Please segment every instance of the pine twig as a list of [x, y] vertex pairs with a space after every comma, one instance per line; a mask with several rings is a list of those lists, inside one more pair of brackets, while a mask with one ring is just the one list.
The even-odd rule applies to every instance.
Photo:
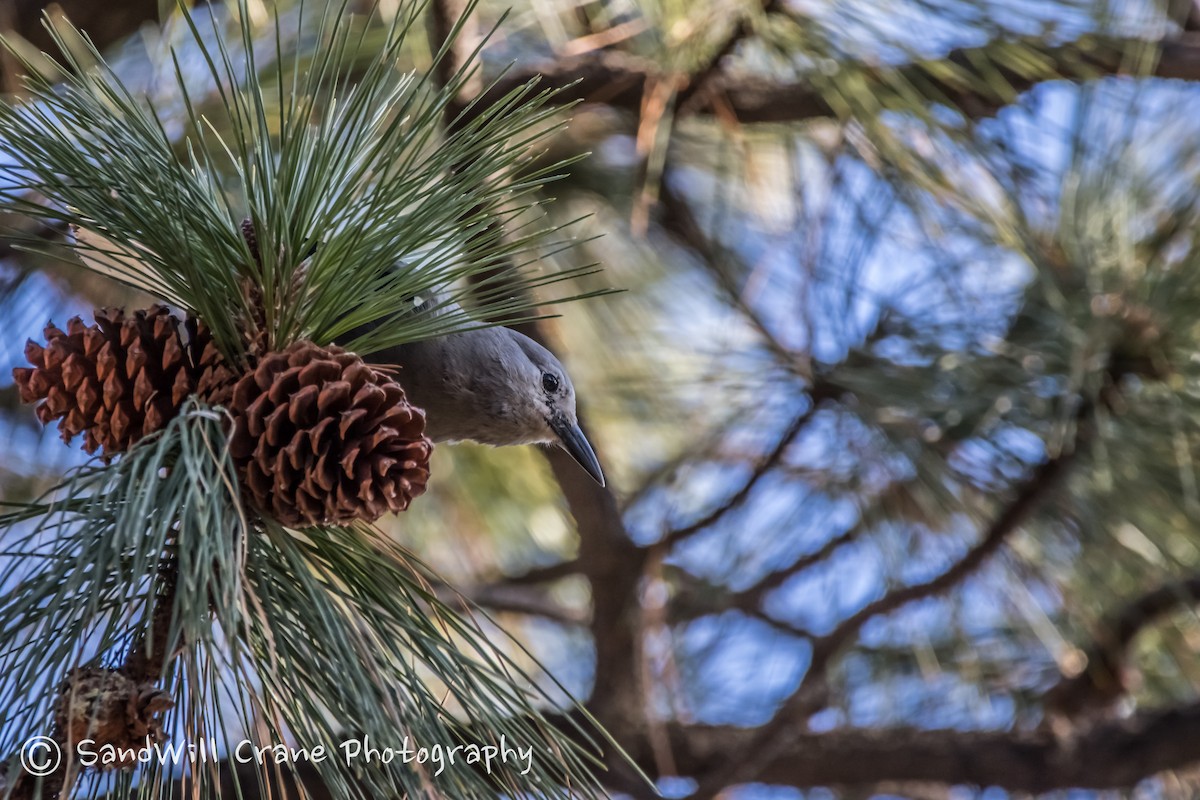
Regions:
[[178, 564], [172, 556], [166, 556], [160, 569], [161, 589], [156, 598], [149, 626], [143, 630], [127, 655], [121, 669], [131, 679], [141, 682], [154, 682], [159, 679], [162, 666], [165, 660], [163, 649], [169, 637], [173, 619], [175, 593], [178, 576]]

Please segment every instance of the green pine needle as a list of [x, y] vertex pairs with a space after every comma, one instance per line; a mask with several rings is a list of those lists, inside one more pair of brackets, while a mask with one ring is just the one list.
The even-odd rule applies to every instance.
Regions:
[[[602, 794], [595, 776], [600, 729], [580, 710], [550, 713], [551, 701], [490, 638], [482, 626], [437, 599], [426, 567], [369, 525], [311, 528], [298, 535], [273, 523], [251, 523], [241, 509], [222, 414], [190, 402], [164, 430], [141, 442], [110, 467], [86, 467], [68, 480], [46, 501], [16, 507], [0, 517], [0, 584], [11, 588], [0, 597], [0, 703], [10, 710], [0, 734], [0, 751], [14, 754], [25, 737], [52, 732], [51, 714], [62, 678], [76, 665], [120, 666], [134, 637], [147, 630], [162, 590], [164, 555], [174, 563], [170, 634], [158, 672], [177, 703], [165, 718], [168, 741], [186, 746], [213, 736], [227, 758], [244, 738], [258, 745], [324, 746], [336, 756], [314, 766], [335, 797], [469, 797], [559, 794], [566, 786], [583, 795]], [[436, 766], [347, 760], [341, 743], [365, 737], [377, 747], [456, 747], [499, 745], [533, 749], [529, 759], [487, 772], [459, 762], [435, 775]], [[175, 778], [152, 765], [138, 773], [142, 793]], [[81, 797], [99, 797], [112, 788], [90, 771], [79, 786]], [[217, 786], [213, 763], [197, 765], [195, 776], [204, 792]]]
[[117, 662], [133, 637], [148, 628], [164, 554], [174, 554], [178, 572], [169, 640], [213, 644], [210, 604], [216, 616], [236, 626], [241, 572], [238, 552], [247, 540], [248, 524], [237, 499], [236, 481], [225, 443], [223, 415], [188, 403], [166, 428], [143, 441], [110, 467], [89, 466], [71, 476], [47, 501], [26, 505], [0, 516], [0, 535], [6, 555], [0, 559], [0, 584], [8, 588], [0, 598], [0, 701], [11, 712], [0, 735], [0, 752], [14, 753], [21, 740], [37, 732], [49, 733], [48, 709], [57, 697], [57, 685], [74, 665]]
[[[241, 0], [232, 21], [211, 5], [183, 14], [172, 53], [175, 101], [185, 110], [159, 113], [147, 99], [130, 92], [93, 47], [80, 58], [55, 33], [65, 63], [55, 82], [39, 76], [28, 62], [27, 101], [0, 104], [0, 132], [15, 163], [15, 184], [0, 193], [10, 207], [36, 217], [77, 226], [81, 234], [70, 245], [87, 266], [200, 315], [227, 357], [239, 357], [246, 320], [261, 320], [270, 347], [281, 348], [302, 337], [322, 344], [384, 317], [390, 321], [356, 344], [376, 349], [481, 324], [456, 305], [432, 317], [394, 316], [417, 296], [438, 292], [454, 303], [465, 300], [480, 320], [526, 318], [536, 313], [525, 289], [585, 274], [589, 267], [539, 274], [535, 260], [552, 231], [538, 225], [516, 237], [486, 235], [498, 221], [526, 222], [534, 213], [540, 187], [560, 174], [565, 162], [530, 171], [530, 161], [561, 125], [559, 113], [533, 84], [520, 87], [468, 122], [446, 131], [443, 118], [477, 67], [465, 66], [443, 86], [402, 68], [406, 44], [424, 10], [421, 3], [404, 10], [381, 32], [336, 1], [313, 13], [302, 5], [286, 20], [276, 12], [272, 50], [254, 47], [263, 38]], [[296, 56], [286, 46], [296, 31], [322, 42], [313, 55]], [[468, 285], [500, 275], [507, 284], [505, 292], [476, 292]], [[255, 258], [240, 232], [242, 218], [253, 220], [260, 258]]]
[[[28, 99], [0, 104], [0, 128], [17, 182], [0, 193], [11, 209], [76, 229], [70, 248], [85, 266], [199, 315], [227, 357], [242, 355], [248, 319], [276, 349], [302, 337], [323, 344], [349, 337], [361, 353], [500, 319], [530, 318], [536, 312], [524, 291], [591, 271], [539, 272], [536, 258], [570, 243], [550, 240], [536, 210], [539, 189], [565, 166], [531, 167], [534, 155], [561, 124], [545, 93], [525, 85], [460, 126], [443, 129], [447, 110], [472, 75], [465, 67], [443, 87], [400, 66], [424, 7], [412, 6], [381, 32], [339, 2], [274, 18], [274, 49], [255, 47], [263, 40], [242, 0], [229, 18], [216, 6], [180, 16], [172, 59], [176, 107], [168, 115], [128, 89], [83, 36], [63, 51], [63, 70], [50, 81], [26, 63]], [[551, 701], [488, 637], [496, 634], [443, 604], [429, 588], [429, 571], [367, 525], [293, 532], [243, 513], [221, 414], [190, 401], [170, 424], [107, 467], [91, 466], [71, 476], [46, 502], [0, 508], [0, 705], [11, 710], [0, 734], [0, 756], [16, 752], [22, 736], [51, 732], [58, 685], [77, 664], [119, 665], [152, 619], [163, 585], [173, 585], [169, 653], [161, 665], [162, 685], [176, 700], [164, 726], [171, 741], [193, 743], [212, 736], [232, 747], [238, 732], [263, 744], [327, 745], [367, 734], [380, 745], [458, 745], [507, 743], [535, 749], [527, 773], [450, 767], [440, 776], [404, 763], [363, 767], [336, 757], [317, 766], [320, 778], [336, 797], [597, 794], [597, 728], [581, 709], [550, 713]], [[152, 765], [119, 780], [116, 787], [153, 793], [174, 777]], [[430, 293], [442, 293], [438, 314], [396, 315]], [[287, 51], [296, 31], [321, 43], [302, 58]], [[114, 788], [88, 772], [78, 795], [101, 796]], [[244, 217], [254, 221], [257, 259], [240, 230]], [[218, 775], [198, 765], [201, 792], [214, 789]]]

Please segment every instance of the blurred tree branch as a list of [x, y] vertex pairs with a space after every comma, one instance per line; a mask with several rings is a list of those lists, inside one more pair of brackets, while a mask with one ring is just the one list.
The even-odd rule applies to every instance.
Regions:
[[1058, 485], [1082, 442], [1077, 440], [1071, 448], [1046, 460], [1031, 473], [1012, 500], [989, 526], [980, 540], [946, 570], [930, 580], [895, 589], [865, 606], [837, 626], [832, 632], [815, 643], [811, 670], [821, 672], [838, 651], [853, 639], [865, 624], [875, 617], [888, 614], [908, 604], [944, 593], [980, 568], [984, 562], [998, 551], [1008, 539]]
[[[853, 641], [867, 622], [914, 602], [939, 595], [956, 587], [999, 549], [1056, 486], [1090, 434], [1092, 405], [1084, 402], [1076, 415], [1076, 437], [1059, 454], [1049, 457], [1024, 480], [1014, 498], [1007, 503], [976, 544], [949, 567], [932, 579], [896, 588], [866, 605], [842, 621], [829, 633], [814, 640], [808, 669], [796, 690], [783, 702], [770, 722], [756, 730], [748, 747], [730, 750], [719, 766], [710, 768], [697, 793], [699, 797], [714, 797], [726, 786], [762, 778], [776, 759], [795, 753], [804, 721], [827, 703], [829, 666], [843, 648]], [[889, 776], [895, 779], [922, 779], [915, 776]]]
[[472, 587], [452, 587], [444, 583], [433, 584], [440, 600], [450, 606], [466, 612], [476, 608], [542, 618], [562, 624], [574, 626], [587, 624], [586, 615], [557, 603], [536, 587], [514, 585], [501, 582]]
[[664, 536], [662, 543], [669, 548], [710, 527], [745, 502], [761, 479], [779, 465], [787, 451], [815, 414], [823, 397], [814, 396], [808, 409], [799, 415], [791, 422], [770, 451], [756, 463], [742, 485], [723, 502], [698, 519], [688, 524], [670, 531]]
[[1131, 645], [1139, 633], [1171, 613], [1200, 601], [1200, 576], [1170, 582], [1127, 602], [1099, 626], [1092, 641], [1085, 649], [1086, 667], [1077, 675], [1065, 678], [1047, 692], [1044, 701], [1048, 713], [1074, 723], [1107, 712], [1112, 704], [1127, 692], [1124, 665]]
[[579, 573], [582, 569], [577, 560], [570, 560], [544, 566], [532, 568], [525, 572], [517, 575], [505, 577], [497, 582], [509, 585], [527, 585], [548, 582]]
[[[877, 89], [876, 98], [883, 107], [906, 107], [889, 87], [913, 84], [932, 100], [959, 109], [968, 119], [992, 116], [1023, 92], [1048, 79], [1083, 81], [1124, 72], [1129, 54], [1151, 46], [1160, 49], [1151, 76], [1192, 81], [1200, 80], [1200, 35], [1185, 33], [1159, 42], [1090, 35], [1078, 41], [1052, 45], [1037, 37], [995, 41], [981, 46], [953, 50], [943, 58], [919, 61], [892, 69], [865, 63], [841, 65], [844, 71], [863, 73]], [[583, 101], [636, 113], [641, 109], [647, 87], [662, 77], [655, 63], [616, 51], [599, 51], [573, 58], [564, 58], [515, 68], [501, 78], [464, 114], [468, 120], [481, 114], [494, 103], [530, 79], [539, 79], [541, 87], [559, 89], [553, 101], [564, 104]], [[721, 108], [742, 124], [793, 122], [836, 115], [820, 91], [809, 81], [778, 83], [759, 78], [721, 76], [706, 68], [692, 78], [684, 76], [676, 80], [686, 88], [698, 79], [701, 86], [679, 112], [709, 116]], [[1008, 62], [1007, 56], [1019, 50], [1029, 57], [1019, 69]]]
[[[830, 538], [812, 552], [801, 556], [789, 565], [770, 571], [752, 585], [729, 596], [729, 602], [735, 607], [743, 609], [759, 608], [769, 593], [781, 587], [791, 578], [826, 561], [841, 548], [853, 542], [866, 532], [869, 525], [868, 518], [864, 517], [841, 533]], [[903, 484], [895, 487], [880, 500], [885, 501], [903, 492]]]
[[[795, 726], [782, 734], [783, 744], [756, 769], [755, 781], [790, 786], [869, 786], [888, 781], [931, 781], [953, 785], [996, 786], [1013, 792], [1041, 792], [1070, 787], [1129, 788], [1148, 775], [1194, 763], [1200, 731], [1200, 703], [1111, 722], [1066, 739], [1038, 733], [925, 730], [913, 728], [839, 729], [823, 733], [808, 733]], [[701, 774], [731, 753], [753, 752], [756, 729], [724, 727], [671, 726], [672, 750], [682, 774]]]
[[[157, 0], [125, 0], [115, 3], [99, 4], [85, 0], [3, 0], [1, 22], [5, 36], [14, 34], [40, 52], [52, 52], [56, 50], [53, 40], [43, 23], [45, 13], [49, 11], [52, 20], [65, 17], [81, 30], [85, 31], [96, 46], [102, 50], [131, 34], [142, 24], [158, 20], [161, 3]], [[0, 64], [6, 89], [15, 89], [16, 76], [10, 74], [10, 64], [6, 61]]]
[[[1067, 788], [1111, 789], [1132, 787], [1147, 775], [1187, 766], [1195, 761], [1200, 733], [1200, 703], [1142, 714], [1123, 720], [1106, 723], [1069, 737], [1057, 737], [1045, 732], [933, 730], [915, 728], [839, 729], [817, 734], [794, 729], [785, 734], [786, 747], [765, 760], [755, 777], [759, 782], [787, 786], [870, 787], [894, 781], [917, 781], [956, 785], [994, 786], [1015, 792], [1043, 792]], [[679, 775], [702, 775], [732, 752], [747, 752], [754, 745], [756, 728], [668, 723], [665, 728]], [[622, 740], [632, 758], [644, 769], [655, 769], [649, 740], [640, 733]], [[329, 797], [311, 767], [301, 764], [297, 769], [309, 798]], [[231, 764], [222, 766], [221, 773], [239, 772], [242, 787], [254, 785], [256, 764]], [[291, 777], [284, 780], [287, 791], [271, 796], [294, 797]]]

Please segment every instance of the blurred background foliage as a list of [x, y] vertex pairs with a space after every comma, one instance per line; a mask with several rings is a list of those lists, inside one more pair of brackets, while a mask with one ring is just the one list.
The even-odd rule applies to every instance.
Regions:
[[[566, 360], [612, 488], [606, 493], [534, 449], [437, 448], [429, 494], [385, 526], [507, 631], [591, 709], [668, 794], [729, 797], [1008, 796], [1082, 786], [1159, 798], [1198, 796], [1200, 649], [1200, 476], [1200, 258], [1197, 194], [1200, 183], [1200, 41], [1191, 4], [1145, 0], [847, 0], [484, 0], [468, 28], [467, 44], [482, 43], [480, 80], [470, 90], [536, 73], [583, 100], [544, 160], [591, 152], [550, 187], [549, 221], [574, 224], [578, 247], [545, 257], [546, 270], [598, 261], [605, 270], [574, 282], [581, 293], [617, 286], [625, 292], [571, 305], [536, 329]], [[31, 498], [85, 458], [19, 407], [9, 373], [45, 322], [142, 299], [75, 266], [9, 251], [0, 262], [0, 498]], [[152, 96], [167, 120], [178, 98], [156, 96], [158, 71], [170, 68], [154, 9], [116, 0], [137, 21], [99, 34], [122, 74]], [[452, 4], [433, 4], [428, 45], [413, 47], [407, 67], [426, 71]], [[41, 46], [26, 1], [5, 0], [7, 35]], [[379, 23], [403, 0], [358, 9]], [[635, 795], [644, 791], [617, 768], [612, 786]], [[319, 46], [298, 31], [295, 48]]]

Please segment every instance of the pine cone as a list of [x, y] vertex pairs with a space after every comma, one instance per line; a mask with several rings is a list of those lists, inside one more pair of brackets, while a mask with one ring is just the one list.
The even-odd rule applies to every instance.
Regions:
[[255, 226], [250, 218], [244, 218], [240, 224], [240, 230], [256, 263], [261, 264], [261, 259]]
[[106, 458], [125, 451], [140, 439], [166, 425], [206, 371], [216, 370], [220, 356], [210, 338], [191, 336], [186, 346], [179, 332], [179, 320], [160, 304], [126, 317], [123, 311], [96, 310], [96, 325], [86, 326], [78, 316], [69, 320], [66, 333], [50, 323], [44, 330], [47, 342], [44, 347], [30, 340], [24, 352], [33, 368], [15, 368], [13, 373], [23, 402], [41, 402], [35, 412], [44, 425], [60, 418], [59, 429], [64, 442], [84, 433], [84, 449], [91, 454], [101, 447]]
[[154, 683], [136, 681], [118, 670], [94, 667], [73, 669], [60, 689], [60, 700], [55, 710], [56, 727], [69, 751], [73, 751], [82, 740], [93, 739], [98, 750], [105, 745], [112, 745], [117, 758], [114, 763], [103, 762], [98, 766], [113, 768], [135, 766], [138, 751], [163, 740], [162, 713], [173, 707], [174, 702], [169, 693], [158, 688]]
[[[246, 276], [240, 282], [243, 311], [236, 312], [235, 321], [241, 333], [246, 350], [251, 359], [259, 358], [274, 348], [267, 321], [266, 306], [263, 289], [257, 278]], [[307, 268], [305, 262], [315, 253], [315, 246], [311, 246], [301, 255], [287, 285], [274, 293], [274, 307], [277, 312], [285, 308], [295, 307], [300, 301], [305, 289]], [[261, 243], [252, 219], [246, 217], [240, 224], [240, 231], [257, 266], [262, 267]], [[280, 262], [286, 261], [287, 253], [282, 250], [275, 255]]]
[[210, 330], [194, 317], [188, 317], [184, 324], [187, 332], [187, 350], [191, 360], [194, 390], [198, 397], [210, 405], [228, 406], [231, 399], [234, 386], [241, 375], [228, 364], [214, 342]]
[[268, 354], [236, 384], [229, 407], [235, 419], [230, 452], [241, 469], [243, 486], [259, 509], [292, 528], [318, 524], [343, 524], [358, 520], [373, 521], [387, 512], [404, 511], [412, 499], [425, 491], [432, 443], [424, 434], [424, 412], [408, 404], [400, 384], [367, 366], [358, 356], [334, 346], [326, 348], [301, 340], [281, 352]]

